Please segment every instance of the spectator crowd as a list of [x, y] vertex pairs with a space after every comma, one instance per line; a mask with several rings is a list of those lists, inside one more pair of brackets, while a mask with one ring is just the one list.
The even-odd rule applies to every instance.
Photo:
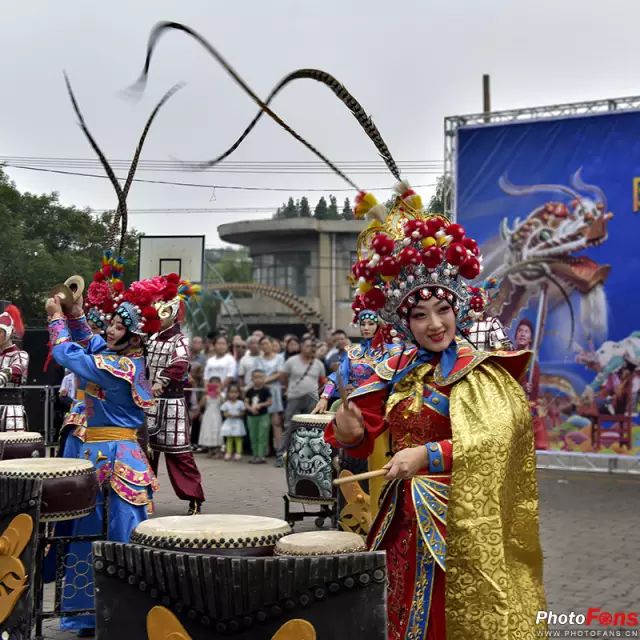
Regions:
[[248, 453], [250, 463], [263, 464], [269, 455], [275, 455], [275, 466], [281, 466], [290, 436], [293, 415], [311, 413], [316, 405], [328, 375], [336, 370], [350, 343], [346, 333], [341, 330], [333, 331], [325, 341], [318, 341], [308, 334], [301, 337], [286, 335], [282, 340], [266, 335], [257, 329], [246, 340], [237, 334], [231, 338], [223, 331], [210, 335], [205, 339], [198, 336], [191, 339], [191, 364], [189, 386], [187, 397], [192, 425], [191, 441], [194, 451], [229, 461], [240, 461]]

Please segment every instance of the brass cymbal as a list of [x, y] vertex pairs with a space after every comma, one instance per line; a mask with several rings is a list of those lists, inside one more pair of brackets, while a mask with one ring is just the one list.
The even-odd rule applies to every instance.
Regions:
[[73, 296], [73, 300], [76, 301], [83, 295], [85, 287], [85, 282], [81, 275], [73, 275], [66, 280], [65, 279], [64, 285], [68, 287], [71, 291]]
[[69, 287], [64, 284], [55, 285], [50, 291], [49, 294], [49, 298], [59, 297], [61, 306], [65, 312], [70, 312], [72, 306], [74, 301], [74, 295], [72, 291]]

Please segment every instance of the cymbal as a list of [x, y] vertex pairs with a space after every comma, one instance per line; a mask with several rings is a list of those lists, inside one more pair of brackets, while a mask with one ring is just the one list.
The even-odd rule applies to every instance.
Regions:
[[78, 300], [83, 294], [85, 287], [85, 282], [81, 275], [71, 275], [66, 281], [65, 279], [64, 285], [68, 287], [72, 292], [74, 301]]
[[72, 291], [67, 285], [63, 284], [56, 285], [50, 290], [49, 295], [50, 298], [59, 297], [61, 306], [65, 312], [70, 312], [72, 306], [74, 301], [74, 296]]

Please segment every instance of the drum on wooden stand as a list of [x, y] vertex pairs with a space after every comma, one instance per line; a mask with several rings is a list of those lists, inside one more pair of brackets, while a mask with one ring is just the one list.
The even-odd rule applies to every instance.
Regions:
[[23, 431], [21, 432], [0, 432], [0, 460], [5, 460], [23, 458], [45, 458], [45, 446], [43, 437], [40, 433]]
[[166, 550], [225, 556], [247, 556], [260, 557], [273, 555], [275, 546], [279, 539], [289, 534], [291, 529], [287, 522], [273, 518], [250, 515], [224, 514], [199, 514], [191, 516], [169, 516], [150, 519], [139, 523], [130, 537], [132, 543]]
[[[336, 495], [332, 485], [335, 474], [333, 463], [334, 451], [324, 439], [324, 430], [334, 417], [333, 413], [321, 414], [298, 414], [292, 417], [292, 429], [286, 453], [285, 466], [288, 491], [284, 497], [285, 505], [285, 518], [291, 525], [307, 517], [315, 517], [317, 526], [321, 527], [327, 517], [335, 524], [336, 510]], [[291, 503], [318, 505], [319, 511], [291, 512]]]
[[[38, 534], [36, 571], [34, 578], [34, 601], [35, 635], [36, 640], [43, 638], [42, 629], [44, 618], [60, 618], [64, 569], [66, 558], [66, 545], [73, 541], [89, 541], [104, 538], [106, 533], [106, 516], [104, 530], [100, 535], [63, 536], [55, 535], [54, 524], [88, 515], [95, 508], [99, 486], [95, 468], [91, 461], [72, 458], [31, 458], [0, 459], [0, 485], [6, 480], [16, 478], [41, 480], [42, 486], [40, 513], [40, 525]], [[47, 549], [55, 549], [56, 578], [55, 583], [54, 610], [44, 611], [44, 583], [43, 570]], [[89, 612], [72, 612], [64, 611], [65, 616], [81, 615]]]
[[87, 515], [94, 509], [98, 490], [98, 483], [95, 468], [90, 461], [70, 458], [24, 458], [0, 461], [0, 477], [40, 478], [43, 482], [41, 505], [41, 521], [48, 522], [73, 519]]

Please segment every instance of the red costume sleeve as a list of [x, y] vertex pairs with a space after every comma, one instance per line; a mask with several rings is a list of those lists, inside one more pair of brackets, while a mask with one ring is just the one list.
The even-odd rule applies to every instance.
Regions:
[[452, 456], [453, 450], [452, 441], [449, 439], [437, 441], [442, 451], [444, 467], [444, 472], [447, 473], [451, 472], [452, 466]]
[[325, 428], [325, 441], [335, 448], [345, 448], [350, 456], [358, 458], [367, 458], [373, 450], [375, 438], [382, 434], [386, 428], [384, 416], [387, 393], [387, 389], [381, 389], [349, 400], [358, 407], [362, 414], [365, 430], [364, 438], [356, 446], [346, 447], [337, 440], [335, 433], [335, 419]]

